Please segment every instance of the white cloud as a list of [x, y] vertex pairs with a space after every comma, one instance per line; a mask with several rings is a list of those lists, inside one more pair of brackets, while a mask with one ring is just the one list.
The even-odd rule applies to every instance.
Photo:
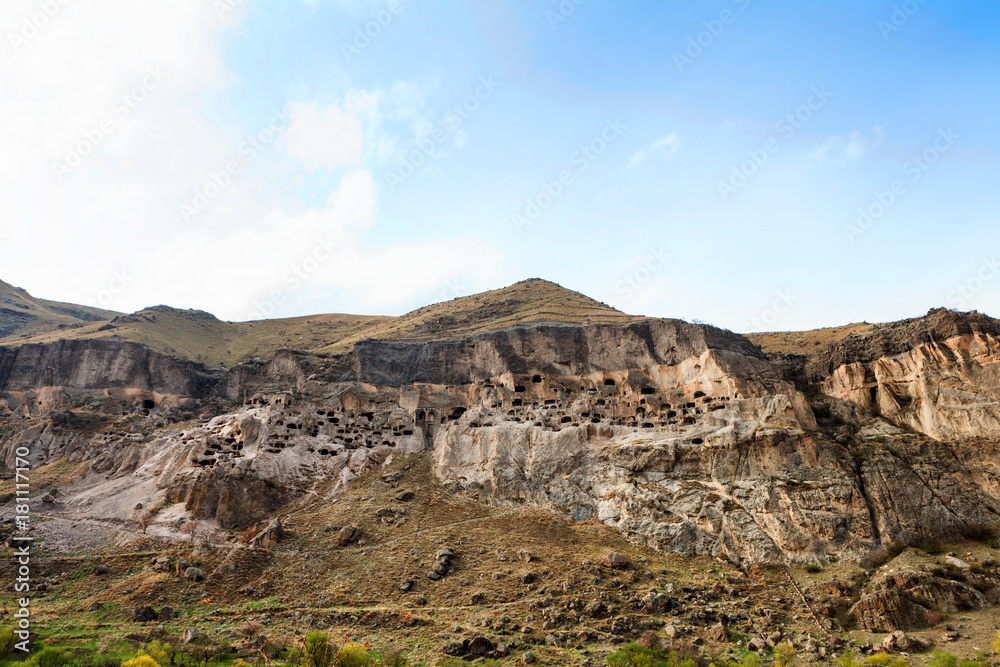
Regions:
[[356, 114], [348, 110], [342, 110], [333, 104], [321, 109], [316, 102], [306, 103], [292, 103], [287, 106], [292, 119], [290, 127], [285, 136], [286, 151], [290, 157], [297, 160], [311, 171], [349, 165], [357, 161], [362, 155], [362, 136], [361, 123]]
[[[502, 257], [493, 247], [468, 239], [433, 239], [412, 243], [377, 244], [366, 237], [377, 219], [377, 188], [364, 163], [367, 153], [391, 152], [393, 140], [378, 130], [383, 117], [415, 118], [421, 102], [417, 87], [402, 85], [386, 91], [352, 91], [335, 100], [298, 99], [287, 107], [297, 112], [284, 140], [287, 153], [270, 144], [225, 189], [209, 208], [186, 225], [177, 210], [230, 161], [240, 159], [240, 144], [274, 108], [241, 108], [250, 119], [246, 127], [216, 115], [213, 99], [235, 83], [220, 50], [222, 32], [238, 22], [244, 2], [222, 20], [206, 0], [172, 0], [168, 3], [139, 3], [132, 0], [92, 0], [68, 4], [15, 52], [7, 37], [39, 9], [36, 0], [7, 0], [0, 21], [0, 113], [5, 121], [0, 127], [0, 203], [3, 207], [0, 279], [23, 286], [40, 297], [91, 304], [119, 276], [129, 276], [107, 307], [128, 312], [157, 303], [202, 308], [228, 319], [246, 319], [255, 301], [276, 290], [285, 291], [293, 308], [276, 314], [302, 314], [302, 293], [340, 294], [340, 300], [371, 313], [399, 308], [457, 275], [481, 276], [496, 268]], [[348, 167], [322, 205], [306, 206], [284, 180], [298, 177], [292, 157], [309, 169]], [[113, 126], [87, 148], [88, 156], [60, 182], [51, 166], [82, 145], [109, 119]], [[299, 285], [287, 282], [286, 274], [308, 261], [328, 239], [336, 240], [336, 256], [320, 262]], [[122, 98], [142, 84], [152, 66], [164, 75], [124, 116], [116, 110]]]
[[677, 151], [679, 147], [679, 139], [675, 132], [658, 139], [637, 151], [631, 156], [627, 166], [628, 169], [635, 169], [647, 161], [654, 158], [658, 158], [664, 161], [670, 160]]
[[880, 126], [873, 127], [872, 137], [867, 137], [857, 130], [846, 136], [833, 135], [829, 137], [817, 148], [810, 153], [810, 159], [824, 161], [840, 164], [857, 160], [865, 156], [872, 150], [881, 144], [884, 139], [884, 132]]

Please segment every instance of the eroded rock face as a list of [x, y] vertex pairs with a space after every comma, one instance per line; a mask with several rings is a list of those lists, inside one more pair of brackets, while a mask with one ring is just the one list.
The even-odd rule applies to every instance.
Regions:
[[[803, 393], [781, 378], [795, 376], [769, 362], [757, 347], [733, 333], [667, 320], [653, 320], [625, 326], [521, 327], [462, 340], [425, 343], [365, 342], [319, 369], [292, 352], [206, 379], [198, 369], [110, 347], [35, 350], [24, 353], [59, 365], [51, 378], [30, 375], [19, 354], [8, 378], [17, 389], [0, 394], [8, 414], [21, 415], [0, 443], [0, 459], [11, 464], [17, 447], [29, 447], [34, 467], [63, 457], [81, 464], [75, 482], [61, 489], [62, 507], [125, 519], [135, 506], [174, 505], [189, 517], [215, 520], [223, 529], [248, 526], [276, 513], [286, 502], [321, 487], [332, 493], [396, 453], [432, 452], [436, 476], [450, 486], [478, 492], [484, 501], [499, 505], [535, 504], [576, 520], [599, 519], [633, 540], [662, 550], [722, 556], [737, 562], [796, 561], [861, 554], [878, 545], [926, 531], [947, 534], [967, 523], [1000, 523], [1000, 381], [1000, 343], [987, 331], [954, 329], [952, 338], [925, 340], [908, 329], [870, 349], [845, 348], [823, 386], [835, 398], [842, 434], [818, 423]], [[184, 427], [135, 429], [116, 425], [74, 429], [65, 409], [96, 399], [124, 402], [142, 414], [145, 402], [185, 412]], [[241, 397], [215, 411], [201, 411], [201, 400]], [[875, 600], [873, 608], [889, 607], [891, 601]]]
[[922, 344], [904, 353], [879, 358], [870, 362], [855, 362], [838, 367], [822, 385], [824, 393], [849, 401], [878, 413], [896, 424], [904, 425], [938, 440], [963, 439], [973, 436], [995, 438], [1000, 435], [1000, 340], [989, 334], [976, 333]]

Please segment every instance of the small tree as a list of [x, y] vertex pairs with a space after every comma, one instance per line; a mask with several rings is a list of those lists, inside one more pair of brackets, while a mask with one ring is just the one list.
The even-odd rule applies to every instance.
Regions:
[[135, 510], [130, 517], [130, 522], [145, 534], [148, 527], [155, 523], [155, 518], [151, 511], [147, 509]]
[[179, 529], [181, 532], [187, 534], [192, 542], [195, 542], [200, 535], [202, 535], [205, 530], [205, 524], [199, 520], [189, 520], [181, 525]]

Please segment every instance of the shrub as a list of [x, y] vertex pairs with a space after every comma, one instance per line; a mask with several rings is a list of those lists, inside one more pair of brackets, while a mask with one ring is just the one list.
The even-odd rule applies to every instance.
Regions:
[[123, 663], [122, 662], [122, 667], [161, 667], [158, 662], [148, 655], [140, 655]]
[[9, 627], [0, 628], [0, 659], [7, 657], [12, 652], [16, 642], [16, 638], [13, 629]]
[[339, 651], [337, 663], [337, 667], [368, 667], [371, 663], [371, 659], [369, 653], [363, 646], [353, 643], [348, 643]]
[[787, 643], [783, 642], [775, 646], [774, 657], [774, 667], [787, 667], [796, 653], [795, 649]]
[[823, 568], [816, 564], [808, 564], [803, 567], [805, 572], [814, 574], [817, 573], [822, 572]]
[[877, 654], [866, 657], [864, 665], [868, 667], [909, 667], [909, 663], [904, 659], [900, 657], [887, 654]]
[[[25, 664], [40, 667], [63, 667], [72, 661], [73, 657], [70, 653], [59, 650], [53, 647], [45, 647], [29, 659]], [[138, 667], [146, 667], [144, 666], [135, 666]]]
[[926, 537], [921, 540], [918, 545], [919, 549], [930, 555], [936, 555], [943, 552], [943, 547], [940, 541], [934, 537]]
[[987, 542], [995, 537], [995, 531], [992, 527], [981, 524], [967, 524], [962, 527], [961, 531], [962, 537], [968, 540], [978, 542]]
[[305, 667], [332, 667], [336, 652], [327, 635], [317, 631], [312, 631], [307, 634], [302, 648], [289, 656], [288, 663]]
[[996, 634], [994, 639], [993, 644], [994, 653], [1000, 655], [1000, 630], [998, 630]]
[[935, 649], [932, 653], [928, 664], [932, 667], [957, 667], [958, 663], [958, 659], [955, 655], [940, 649]]
[[170, 644], [154, 640], [146, 645], [144, 649], [145, 653], [161, 666], [171, 664], [175, 653], [174, 649]]

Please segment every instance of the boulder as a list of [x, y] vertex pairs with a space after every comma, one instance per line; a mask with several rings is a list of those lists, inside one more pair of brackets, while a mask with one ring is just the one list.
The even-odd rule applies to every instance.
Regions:
[[161, 622], [172, 621], [175, 617], [175, 612], [173, 608], [169, 606], [164, 606], [160, 611], [156, 619]]
[[207, 634], [195, 627], [187, 627], [183, 633], [183, 641], [185, 644], [200, 643], [207, 643], [208, 639]]
[[266, 549], [276, 546], [281, 540], [283, 536], [283, 529], [279, 518], [276, 517], [259, 533], [250, 540], [250, 546], [254, 548], [262, 548]]
[[191, 566], [185, 570], [184, 575], [187, 579], [192, 581], [199, 582], [205, 579], [205, 575], [204, 571], [199, 568]]
[[337, 536], [337, 540], [340, 546], [347, 546], [355, 542], [360, 538], [361, 532], [360, 528], [353, 526], [346, 526], [340, 530]]
[[728, 642], [730, 638], [729, 636], [728, 629], [722, 624], [720, 623], [713, 626], [708, 630], [706, 635], [709, 640], [718, 643], [724, 643]]
[[139, 607], [133, 610], [132, 617], [133, 622], [144, 623], [156, 621], [158, 619], [158, 615], [154, 608], [147, 606]]
[[624, 569], [629, 566], [629, 561], [627, 557], [617, 552], [612, 551], [606, 555], [602, 563], [605, 567], [613, 569]]
[[474, 656], [485, 656], [495, 650], [495, 646], [494, 643], [484, 636], [480, 635], [472, 639], [468, 644], [468, 652]]

